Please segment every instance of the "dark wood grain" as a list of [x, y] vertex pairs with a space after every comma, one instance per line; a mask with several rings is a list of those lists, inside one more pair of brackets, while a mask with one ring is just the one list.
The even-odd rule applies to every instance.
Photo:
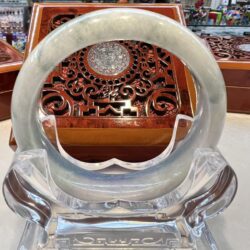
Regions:
[[245, 87], [231, 86], [227, 86], [228, 107], [228, 109], [229, 112], [243, 113], [250, 114], [250, 87]]

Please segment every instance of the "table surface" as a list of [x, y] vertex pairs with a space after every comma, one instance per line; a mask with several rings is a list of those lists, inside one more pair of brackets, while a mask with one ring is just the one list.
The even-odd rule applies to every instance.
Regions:
[[[219, 144], [219, 148], [224, 156], [237, 173], [239, 184], [238, 192], [233, 202], [227, 210], [223, 214], [212, 220], [208, 223], [213, 234], [221, 250], [250, 250], [250, 227], [248, 227], [248, 223], [250, 223], [250, 169], [248, 165], [250, 165], [250, 115], [228, 114], [227, 117], [224, 131]], [[16, 250], [21, 234], [23, 230], [25, 221], [21, 218], [13, 213], [5, 204], [3, 196], [1, 191], [0, 200], [0, 214], [1, 218], [0, 231], [0, 240], [1, 244], [0, 249], [5, 250]], [[5, 175], [10, 165], [13, 155], [13, 153], [8, 146], [8, 142], [11, 126], [11, 122], [9, 121], [0, 122], [0, 167], [1, 165], [0, 180], [2, 184]]]

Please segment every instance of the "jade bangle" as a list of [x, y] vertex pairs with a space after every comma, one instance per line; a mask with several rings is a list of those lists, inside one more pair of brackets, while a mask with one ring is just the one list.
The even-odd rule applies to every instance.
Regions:
[[[127, 200], [147, 200], [159, 197], [177, 187], [187, 175], [195, 150], [200, 147], [216, 147], [219, 138], [223, 127], [226, 110], [226, 102], [224, 81], [219, 68], [212, 55], [199, 38], [186, 28], [169, 18], [152, 12], [137, 9], [118, 8], [96, 11], [73, 19], [50, 33], [32, 52], [24, 64], [17, 79], [13, 94], [12, 105], [12, 118], [14, 133], [20, 151], [43, 148], [47, 150], [51, 174], [56, 184], [66, 193], [82, 200], [94, 201]], [[43, 130], [38, 116], [39, 108], [39, 101], [44, 81], [50, 72], [64, 59], [73, 53], [85, 47], [98, 43], [115, 40], [134, 40], [141, 41], [161, 47], [176, 55], [185, 63], [196, 80], [197, 98], [197, 110], [192, 128], [179, 147], [168, 157], [159, 164], [144, 170], [131, 172], [126, 174], [112, 175], [83, 169], [62, 157], [49, 141]]]

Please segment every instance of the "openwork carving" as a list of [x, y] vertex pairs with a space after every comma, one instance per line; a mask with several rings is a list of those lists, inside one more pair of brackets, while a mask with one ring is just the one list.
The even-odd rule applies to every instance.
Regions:
[[[134, 41], [120, 41], [91, 46], [83, 49], [75, 53], [61, 63], [49, 76], [45, 84], [42, 101], [43, 106], [46, 113], [62, 116], [115, 117], [154, 117], [169, 116], [178, 113], [179, 107], [179, 97], [172, 57], [170, 53], [160, 48], [142, 42]], [[72, 15], [61, 15], [55, 17], [51, 23], [51, 31], [75, 16]], [[95, 54], [97, 50], [102, 50], [102, 57], [97, 58]], [[95, 60], [99, 60], [97, 64]], [[110, 64], [110, 60], [114, 62]]]
[[211, 36], [203, 35], [202, 38], [206, 40], [208, 43], [214, 55], [215, 55], [216, 59], [223, 60], [249, 61], [250, 59], [250, 52], [249, 48], [250, 44], [250, 38], [248, 37], [229, 37]]
[[11, 57], [8, 53], [7, 54], [5, 50], [0, 48], [0, 64], [3, 63], [5, 63], [11, 60]]

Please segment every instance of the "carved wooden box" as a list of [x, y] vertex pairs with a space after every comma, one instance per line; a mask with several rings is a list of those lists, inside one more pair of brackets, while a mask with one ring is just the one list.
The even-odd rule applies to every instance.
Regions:
[[250, 113], [250, 37], [230, 37], [208, 36], [203, 36], [203, 39], [205, 39], [213, 53], [222, 71], [224, 78], [227, 90], [228, 104], [228, 112]]
[[0, 120], [9, 119], [10, 117], [10, 106], [12, 91], [18, 72], [22, 64], [23, 58], [23, 56], [11, 46], [5, 42], [1, 40], [0, 41]]
[[[195, 103], [195, 92], [192, 80], [184, 65], [174, 56], [169, 52], [155, 46], [137, 41], [110, 42], [94, 45], [79, 51], [64, 60], [48, 77], [45, 83], [42, 95], [42, 106], [45, 113], [56, 115], [59, 137], [64, 149], [74, 157], [88, 162], [108, 160], [113, 157], [128, 161], [141, 161], [151, 159], [163, 151], [170, 140], [175, 120], [177, 114], [186, 114], [192, 116]], [[30, 53], [35, 46], [50, 32], [59, 26], [75, 17], [98, 9], [120, 7], [135, 7], [160, 13], [176, 20], [185, 25], [180, 5], [136, 5], [128, 4], [124, 5], [100, 4], [35, 4], [33, 13], [26, 56]], [[178, 135], [180, 139], [187, 132], [188, 126], [184, 123]]]

